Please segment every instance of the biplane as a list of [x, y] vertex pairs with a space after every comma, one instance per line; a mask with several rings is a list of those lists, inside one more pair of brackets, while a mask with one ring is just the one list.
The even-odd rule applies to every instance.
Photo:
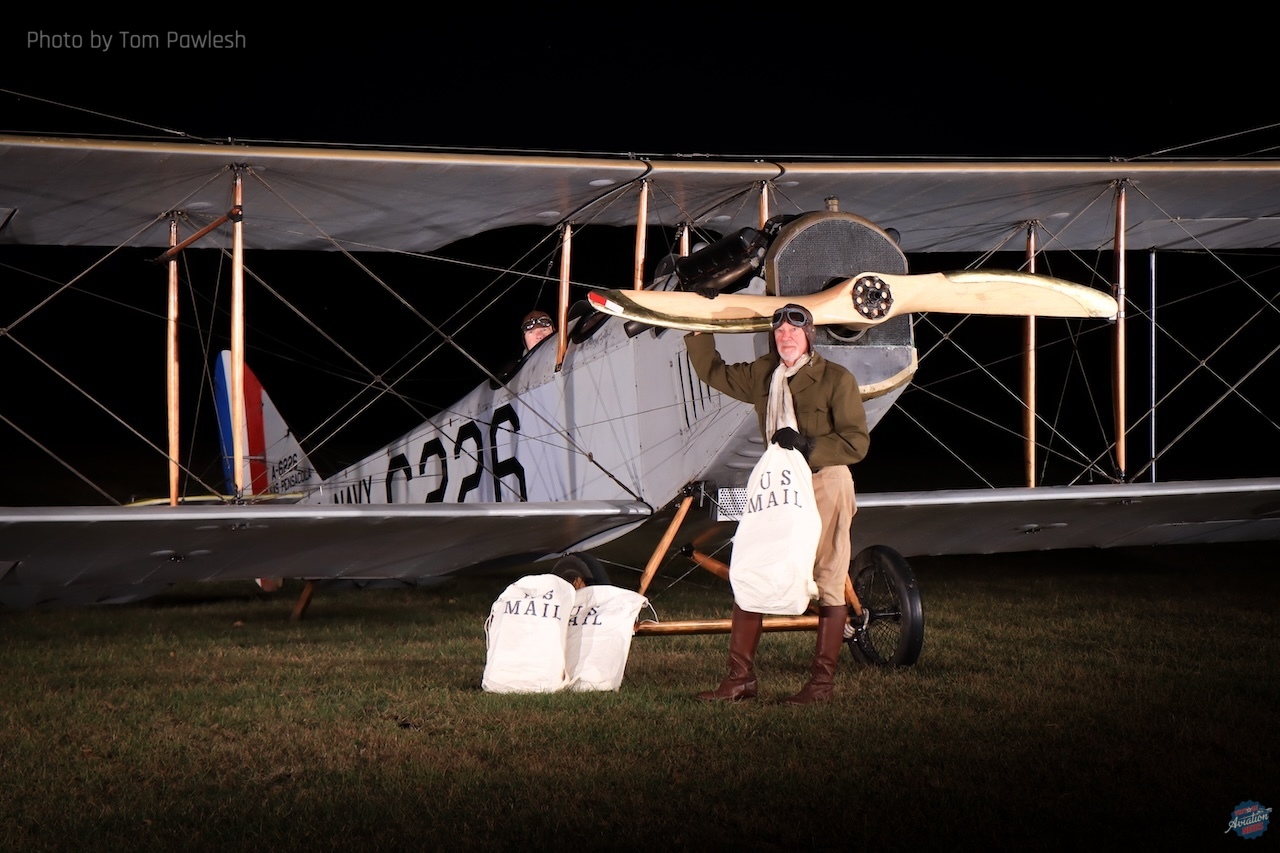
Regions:
[[[416, 581], [492, 564], [604, 554], [627, 540], [655, 548], [649, 566], [729, 543], [744, 480], [761, 448], [753, 412], [700, 384], [684, 356], [680, 321], [598, 311], [620, 297], [648, 292], [718, 304], [808, 297], [877, 273], [879, 297], [920, 286], [873, 322], [829, 321], [817, 345], [859, 377], [878, 455], [882, 436], [900, 451], [876, 479], [854, 471], [859, 490], [854, 553], [885, 547], [902, 556], [1276, 539], [1280, 526], [1280, 472], [1262, 456], [1231, 447], [1246, 428], [1272, 432], [1279, 421], [1269, 389], [1275, 338], [1245, 332], [1275, 318], [1273, 259], [1280, 164], [1264, 160], [1041, 162], [907, 161], [579, 155], [0, 137], [0, 247], [71, 247], [148, 259], [104, 284], [90, 283], [96, 264], [37, 284], [38, 293], [0, 318], [5, 376], [66, 387], [77, 405], [124, 423], [79, 377], [72, 356], [37, 353], [31, 333], [58, 304], [88, 290], [135, 303], [146, 280], [155, 338], [127, 340], [127, 365], [109, 322], [83, 333], [78, 358], [113, 362], [115, 383], [149, 365], [166, 377], [143, 426], [124, 428], [168, 476], [169, 495], [137, 505], [100, 488], [96, 505], [12, 505], [0, 510], [0, 599], [10, 605], [131, 600], [182, 581], [276, 578]], [[361, 271], [377, 298], [377, 326], [399, 351], [374, 358], [340, 339], [372, 301], [326, 273], [306, 276], [307, 292], [323, 291], [328, 317], [303, 319], [310, 345], [290, 344], [282, 328], [261, 326], [245, 302], [289, 301], [260, 269], [305, 252]], [[441, 259], [453, 247], [494, 234], [526, 241], [519, 262], [467, 261], [499, 285], [469, 293], [411, 262]], [[543, 306], [556, 318], [557, 333], [508, 366], [465, 352], [459, 341], [484, 317], [483, 341], [516, 340], [515, 316]], [[181, 435], [195, 391], [217, 368], [221, 474], [195, 467]], [[321, 467], [316, 449], [375, 402], [408, 409], [414, 423], [388, 419], [376, 449]], [[460, 399], [430, 406], [412, 391], [429, 354], [453, 353], [479, 380]], [[332, 411], [298, 422], [322, 391], [286, 375], [322, 345], [332, 347], [342, 388]], [[0, 412], [8, 452], [67, 458], [24, 426], [25, 404], [6, 394]], [[212, 313], [198, 323], [200, 370], [179, 369], [180, 333], [194, 322], [179, 310], [199, 288]], [[1036, 300], [1037, 281], [1056, 281], [1115, 308], [1070, 310]], [[741, 322], [719, 338], [726, 360], [751, 359], [765, 343]], [[969, 405], [995, 401], [970, 430], [940, 400], [953, 379]], [[592, 239], [606, 239], [617, 253], [609, 276], [583, 273]], [[1000, 446], [1005, 478], [983, 475], [964, 453]], [[1202, 258], [1193, 275], [1163, 277], [1163, 258]], [[999, 305], [983, 288], [1024, 283]], [[949, 469], [973, 476], [977, 484], [937, 483]], [[1104, 395], [1076, 396], [1087, 375], [1105, 387]], [[505, 298], [513, 303], [506, 330], [492, 327]], [[1093, 414], [1091, 431], [1074, 432], [1081, 411]], [[1183, 419], [1171, 427], [1160, 413], [1177, 405]], [[218, 288], [194, 278], [195, 257]], [[907, 469], [928, 458], [926, 477]], [[958, 354], [965, 340], [983, 355]], [[393, 274], [383, 260], [406, 260]]]

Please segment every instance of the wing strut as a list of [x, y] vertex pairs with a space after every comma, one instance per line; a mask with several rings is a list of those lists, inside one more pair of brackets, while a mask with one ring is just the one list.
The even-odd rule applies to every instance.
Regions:
[[572, 222], [565, 222], [562, 233], [561, 243], [560, 273], [557, 318], [557, 341], [558, 347], [556, 365], [556, 373], [561, 370], [567, 350], [568, 334], [567, 325], [569, 301], [570, 269], [572, 238]]
[[635, 250], [633, 274], [633, 289], [638, 291], [644, 288], [644, 267], [646, 256], [647, 213], [649, 189], [647, 179], [641, 179], [640, 184], [640, 192], [635, 243]]
[[[169, 447], [169, 474], [170, 506], [177, 506], [179, 501], [179, 456], [180, 448], [179, 425], [179, 386], [177, 325], [178, 311], [178, 268], [176, 255], [170, 258], [168, 265], [167, 338], [168, 443]], [[171, 249], [177, 246], [178, 223], [176, 213], [171, 213], [169, 228]]]
[[[1036, 411], [1037, 407], [1036, 390], [1036, 369], [1037, 365], [1036, 352], [1036, 316], [1029, 315], [1025, 318], [1024, 335], [1024, 376], [1023, 380], [1024, 402], [1024, 432], [1025, 482], [1028, 487], [1034, 487], [1036, 483]], [[1036, 225], [1033, 221], [1027, 225], [1026, 255], [1028, 260], [1027, 272], [1034, 274], [1036, 258]]]
[[[178, 275], [177, 258], [182, 251], [229, 221], [233, 223], [233, 264], [232, 391], [233, 423], [238, 424], [243, 416], [243, 331], [242, 300], [243, 284], [242, 259], [242, 180], [237, 170], [234, 185], [234, 203], [230, 210], [182, 241], [177, 240], [177, 211], [171, 211], [169, 248], [153, 261], [168, 264], [167, 353], [168, 443], [170, 506], [177, 506], [179, 502], [180, 445], [179, 428], [179, 381], [177, 327], [178, 305]], [[243, 441], [238, 429], [233, 429], [236, 468], [235, 479], [238, 493], [244, 489], [240, 467], [243, 463]], [[239, 325], [241, 340], [237, 369], [236, 317], [240, 317]]]
[[[233, 467], [237, 499], [242, 497], [245, 487], [243, 470], [246, 438], [240, 426], [245, 420], [244, 394], [244, 302], [242, 216], [236, 216], [233, 220], [232, 302], [231, 323], [231, 384], [233, 439]], [[233, 210], [240, 211], [242, 207], [243, 179], [238, 168], [235, 173], [233, 186], [234, 200]]]
[[1114, 339], [1113, 392], [1115, 443], [1115, 461], [1120, 479], [1125, 481], [1127, 464], [1126, 437], [1127, 416], [1125, 407], [1126, 387], [1125, 377], [1126, 371], [1125, 300], [1126, 280], [1125, 263], [1126, 239], [1126, 195], [1127, 181], [1122, 180], [1117, 184], [1115, 244], [1115, 283], [1113, 293], [1117, 306], [1115, 335]]

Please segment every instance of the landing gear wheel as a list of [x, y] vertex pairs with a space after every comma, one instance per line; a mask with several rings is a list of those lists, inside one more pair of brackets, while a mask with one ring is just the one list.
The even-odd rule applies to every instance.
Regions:
[[850, 613], [850, 624], [845, 630], [846, 642], [855, 660], [865, 665], [892, 668], [910, 666], [917, 662], [922, 648], [924, 633], [924, 617], [919, 589], [910, 565], [899, 553], [886, 546], [875, 545], [865, 548], [851, 561], [850, 578], [863, 611], [861, 615]]
[[606, 570], [597, 558], [587, 552], [580, 552], [567, 555], [558, 560], [554, 568], [555, 574], [560, 574], [566, 569], [571, 569], [580, 574], [588, 585], [610, 585], [610, 580]]

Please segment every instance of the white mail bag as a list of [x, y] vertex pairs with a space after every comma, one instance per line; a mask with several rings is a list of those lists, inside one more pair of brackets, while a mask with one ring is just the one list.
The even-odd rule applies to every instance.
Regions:
[[819, 595], [813, 579], [813, 567], [821, 530], [821, 519], [815, 504], [811, 470], [802, 453], [770, 443], [754, 469], [747, 489], [746, 504], [734, 537], [730, 569], [730, 581], [736, 603], [742, 610], [773, 615], [800, 615]]
[[554, 574], [524, 576], [508, 586], [494, 603], [485, 624], [487, 651], [482, 687], [486, 691], [500, 693], [555, 692], [565, 687], [569, 680], [565, 665], [568, 626], [575, 599], [575, 589], [566, 579]]
[[565, 664], [569, 680], [569, 689], [577, 691], [617, 691], [622, 682], [639, 612], [647, 603], [647, 598], [636, 592], [610, 585], [593, 585], [578, 590], [569, 620]]

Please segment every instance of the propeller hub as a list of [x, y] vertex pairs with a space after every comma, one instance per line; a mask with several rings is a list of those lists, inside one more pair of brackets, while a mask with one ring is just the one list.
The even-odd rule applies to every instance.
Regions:
[[879, 320], [884, 318], [888, 313], [893, 303], [893, 297], [888, 283], [876, 275], [865, 275], [860, 277], [855, 281], [852, 294], [853, 304], [860, 315], [869, 320]]

